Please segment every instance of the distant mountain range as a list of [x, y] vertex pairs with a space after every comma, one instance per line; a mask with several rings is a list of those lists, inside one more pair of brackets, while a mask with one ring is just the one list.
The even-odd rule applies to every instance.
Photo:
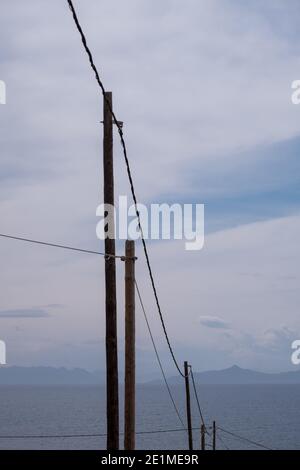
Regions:
[[[101, 385], [105, 383], [105, 373], [101, 371], [90, 372], [79, 368], [73, 369], [46, 367], [29, 367], [5, 366], [0, 368], [0, 385]], [[236, 365], [226, 369], [213, 371], [209, 371], [198, 373], [194, 372], [195, 382], [203, 384], [300, 384], [300, 370], [278, 373], [265, 373], [241, 368]], [[181, 377], [177, 376], [169, 379], [169, 384], [177, 384], [181, 383]], [[159, 380], [148, 382], [149, 386], [150, 385], [163, 383]]]
[[[244, 369], [235, 365], [226, 369], [214, 371], [208, 371], [194, 374], [195, 381], [202, 384], [300, 384], [300, 370], [278, 373], [267, 373]], [[181, 377], [171, 377], [169, 382], [175, 384], [181, 381]]]

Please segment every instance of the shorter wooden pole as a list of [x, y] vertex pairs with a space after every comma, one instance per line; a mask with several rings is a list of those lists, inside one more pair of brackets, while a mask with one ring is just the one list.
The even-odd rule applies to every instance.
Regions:
[[124, 450], [135, 450], [135, 242], [127, 239], [125, 246], [125, 386], [124, 421], [125, 425], [124, 432]]

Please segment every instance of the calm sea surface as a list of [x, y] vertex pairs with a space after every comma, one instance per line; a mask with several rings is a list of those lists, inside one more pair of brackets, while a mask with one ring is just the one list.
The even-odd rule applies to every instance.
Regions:
[[[14, 438], [2, 436], [24, 436], [33, 435], [46, 436], [105, 433], [105, 387], [87, 386], [64, 386], [42, 387], [20, 386], [0, 386], [0, 449], [105, 449], [105, 437], [66, 437]], [[296, 385], [224, 385], [214, 386], [205, 385], [198, 389], [207, 425], [211, 425], [213, 418], [222, 427], [249, 439], [260, 442], [271, 448], [284, 449], [300, 449], [300, 386]], [[158, 385], [142, 385], [137, 387], [137, 430], [141, 432], [181, 428], [181, 424], [175, 414], [165, 389]], [[187, 440], [185, 431], [151, 434], [141, 434], [137, 436], [137, 449], [187, 449]], [[217, 443], [219, 448], [241, 449], [242, 448], [255, 449], [255, 446], [240, 441], [228, 434], [221, 433]], [[179, 386], [171, 386], [174, 396], [184, 416], [184, 388]], [[196, 428], [200, 425], [196, 407], [193, 411], [193, 424]], [[199, 448], [199, 431], [194, 430], [195, 448]]]

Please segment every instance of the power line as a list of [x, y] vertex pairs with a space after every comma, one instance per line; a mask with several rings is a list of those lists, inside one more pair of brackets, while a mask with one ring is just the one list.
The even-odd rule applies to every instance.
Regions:
[[[81, 433], [79, 434], [68, 434], [30, 435], [0, 435], [0, 439], [47, 439], [70, 438], [90, 438], [105, 437], [108, 435], [105, 433], [94, 433], [89, 434]], [[135, 433], [138, 435], [148, 435], [165, 433], [169, 433], [186, 432], [186, 428], [184, 427], [182, 428], [176, 428], [162, 429], [139, 431]], [[238, 439], [246, 442], [253, 445], [263, 448], [267, 450], [274, 450], [262, 444], [238, 435], [227, 430], [223, 428], [217, 427], [217, 430], [221, 431]], [[228, 446], [218, 432], [217, 436], [221, 443], [222, 443], [226, 450], [230, 450]], [[199, 427], [193, 427], [192, 430], [199, 430]]]
[[28, 243], [41, 245], [46, 246], [68, 250], [85, 253], [91, 254], [98, 255], [110, 258], [125, 259], [125, 256], [117, 255], [107, 255], [104, 253], [91, 250], [83, 249], [75, 247], [53, 243], [38, 240], [25, 238], [22, 237], [9, 235], [0, 233], [0, 237], [8, 239], [16, 240]]
[[203, 415], [200, 404], [197, 391], [196, 386], [192, 369], [192, 366], [190, 366], [190, 374], [191, 372], [192, 383], [196, 400], [199, 413], [201, 420], [207, 434], [209, 434], [209, 432], [207, 430], [207, 429]]
[[41, 439], [45, 438], [47, 439], [66, 438], [81, 438], [102, 437], [106, 437], [106, 434], [66, 434], [58, 435], [52, 434], [54, 435], [0, 435], [0, 439]]
[[[141, 435], [150, 434], [163, 433], [180, 432], [186, 432], [186, 428], [185, 427], [183, 428], [165, 429], [160, 430], [146, 431], [142, 431], [135, 433]], [[198, 430], [201, 428], [193, 428], [193, 430]]]
[[[71, 438], [90, 438], [105, 437], [108, 435], [104, 433], [99, 433], [89, 434], [81, 433], [79, 434], [67, 434], [31, 435], [0, 435], [0, 439], [48, 439]], [[169, 433], [186, 432], [186, 428], [184, 427], [182, 428], [176, 428], [162, 429], [139, 431], [135, 433], [138, 435], [148, 435], [165, 433]], [[221, 431], [238, 439], [246, 442], [253, 445], [263, 448], [267, 450], [274, 450], [262, 444], [238, 435], [227, 430], [223, 428], [217, 427], [217, 430]], [[222, 443], [226, 450], [230, 450], [228, 446], [218, 432], [217, 436], [219, 441]], [[193, 427], [193, 430], [199, 430], [199, 427]]]
[[238, 439], [249, 443], [258, 447], [260, 447], [266, 450], [274, 450], [262, 444], [249, 439], [234, 433], [223, 428], [220, 427], [216, 428]]
[[[101, 437], [105, 437], [108, 435], [105, 433], [100, 433], [88, 434], [83, 433], [79, 434], [63, 434], [57, 435], [59, 434], [39, 435], [0, 435], [0, 439], [43, 439], [70, 438], [90, 438]], [[159, 434], [164, 433], [185, 432], [187, 428], [169, 428], [171, 429], [166, 429], [148, 430], [136, 432], [136, 434], [141, 435]], [[198, 430], [200, 428], [193, 428], [194, 430]], [[120, 435], [125, 434], [121, 432]]]
[[151, 340], [156, 356], [162, 375], [169, 395], [176, 413], [183, 427], [185, 426], [173, 396], [165, 374], [163, 366], [156, 345], [151, 329], [148, 319], [146, 311], [137, 282], [135, 279], [135, 283], [138, 296], [140, 303], [144, 316], [149, 333]]
[[220, 434], [217, 434], [217, 438], [218, 438], [225, 448], [226, 450], [230, 450], [228, 446], [221, 437]]
[[141, 234], [141, 238], [147, 266], [155, 299], [162, 326], [167, 343], [174, 363], [178, 371], [182, 377], [185, 377], [180, 368], [171, 345], [165, 324], [159, 300], [157, 291], [151, 266], [148, 251], [141, 224], [140, 214], [138, 209], [138, 205], [132, 176], [127, 153], [127, 149], [123, 133], [122, 126], [118, 120], [105, 94], [105, 88], [102, 82], [98, 71], [93, 59], [92, 53], [87, 44], [86, 38], [82, 28], [79, 22], [77, 14], [73, 4], [72, 0], [67, 0], [70, 9], [76, 26], [81, 38], [83, 46], [88, 56], [90, 65], [95, 75], [96, 80], [101, 90], [104, 99], [112, 116], [114, 123], [117, 127], [120, 138], [124, 156], [128, 178], [129, 180], [132, 197], [134, 202], [135, 210], [138, 222], [138, 226]]

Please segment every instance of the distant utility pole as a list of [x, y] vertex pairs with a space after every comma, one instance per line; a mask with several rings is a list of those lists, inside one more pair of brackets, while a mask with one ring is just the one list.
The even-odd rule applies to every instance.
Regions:
[[192, 428], [191, 407], [190, 397], [189, 378], [189, 368], [187, 360], [186, 362], [185, 360], [184, 365], [185, 382], [186, 392], [186, 410], [187, 414], [188, 434], [189, 450], [193, 450], [193, 445]]
[[125, 257], [125, 389], [124, 412], [124, 421], [125, 425], [124, 432], [124, 450], [135, 450], [135, 242], [130, 240], [126, 240]]
[[[109, 232], [109, 236], [105, 238], [105, 277], [106, 299], [106, 382], [107, 414], [107, 450], [119, 450], [119, 408], [118, 385], [118, 362], [117, 339], [117, 316], [116, 293], [116, 279], [115, 252], [115, 233], [114, 220], [112, 211], [108, 211], [108, 224], [104, 229]], [[104, 204], [108, 204], [114, 206], [114, 183], [113, 160], [113, 121], [110, 106], [112, 110], [112, 92], [106, 92], [105, 95], [103, 111], [104, 116], [103, 121], [104, 127], [103, 150], [104, 186]]]
[[213, 450], [216, 450], [216, 423], [217, 422], [213, 421], [213, 438], [212, 442]]
[[203, 423], [201, 426], [201, 450], [205, 450], [205, 426]]

